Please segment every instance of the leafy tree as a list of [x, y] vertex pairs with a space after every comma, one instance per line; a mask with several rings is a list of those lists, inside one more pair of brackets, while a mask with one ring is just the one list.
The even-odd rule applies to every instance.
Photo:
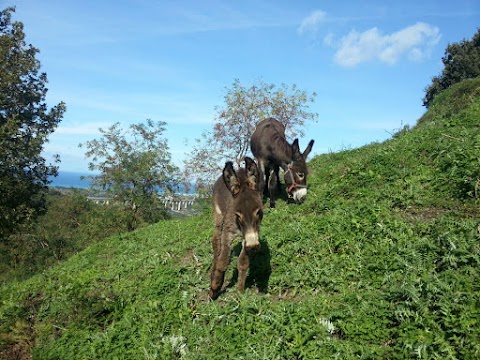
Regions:
[[12, 13], [16, 10], [10, 7], [0, 12], [0, 242], [5, 240], [22, 224], [44, 210], [45, 204], [44, 196], [47, 189], [48, 177], [57, 175], [57, 167], [51, 164], [47, 164], [41, 153], [48, 138], [61, 120], [66, 109], [65, 104], [61, 102], [49, 110], [45, 102], [47, 75], [40, 72], [40, 62], [35, 58], [39, 50], [31, 45], [26, 45], [22, 22], [12, 22]]
[[463, 80], [478, 77], [480, 76], [480, 28], [478, 28], [476, 33], [471, 40], [463, 40], [457, 43], [449, 44], [446, 49], [445, 54], [442, 60], [444, 67], [441, 75], [433, 77], [431, 85], [425, 89], [426, 94], [423, 100], [423, 106], [429, 107], [436, 95], [450, 86]]
[[85, 143], [79, 147], [85, 145], [87, 150], [85, 155], [90, 158], [89, 169], [93, 171], [99, 171], [100, 175], [92, 176], [92, 187], [103, 188], [120, 203], [125, 205], [131, 212], [134, 220], [131, 227], [135, 227], [142, 219], [152, 224], [165, 216], [165, 211], [158, 196], [159, 191], [173, 192], [178, 183], [179, 171], [177, 167], [172, 164], [167, 141], [162, 136], [165, 130], [166, 122], [146, 120], [146, 123], [133, 124], [127, 130], [121, 129], [119, 122], [106, 129], [99, 129], [103, 137]]
[[309, 121], [315, 121], [318, 115], [309, 111], [308, 104], [313, 102], [316, 95], [298, 89], [296, 85], [287, 86], [283, 84], [279, 87], [261, 81], [249, 87], [242, 84], [237, 78], [230, 89], [226, 88], [226, 93], [224, 98], [225, 104], [215, 109], [216, 113], [212, 130], [203, 132], [200, 138], [195, 139], [192, 153], [185, 162], [185, 178], [196, 177], [197, 185], [204, 187], [215, 180], [226, 160], [233, 160], [239, 165], [250, 150], [250, 139], [258, 122], [268, 117], [274, 117], [285, 125], [288, 137], [304, 136], [303, 126]]

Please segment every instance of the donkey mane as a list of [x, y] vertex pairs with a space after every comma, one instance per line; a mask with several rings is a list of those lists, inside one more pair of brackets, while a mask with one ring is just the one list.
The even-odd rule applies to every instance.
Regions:
[[[277, 156], [278, 155], [283, 152], [285, 159], [292, 159], [293, 157], [293, 149], [292, 145], [288, 143], [284, 134], [276, 133], [274, 136], [273, 141], [274, 147], [277, 152]], [[286, 163], [289, 160], [285, 160]]]

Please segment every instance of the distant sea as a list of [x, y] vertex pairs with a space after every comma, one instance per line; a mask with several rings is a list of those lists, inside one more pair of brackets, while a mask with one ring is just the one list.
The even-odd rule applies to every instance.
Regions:
[[90, 173], [73, 172], [63, 171], [59, 171], [59, 175], [56, 177], [50, 177], [51, 182], [49, 186], [54, 187], [77, 188], [89, 188], [90, 184], [90, 180], [88, 179], [81, 180], [81, 176], [86, 176], [93, 175]]
[[[50, 177], [51, 182], [49, 186], [52, 187], [77, 188], [88, 189], [90, 186], [90, 179], [81, 180], [81, 176], [90, 176], [96, 174], [89, 173], [73, 172], [63, 171], [59, 171], [59, 175], [56, 177]], [[177, 193], [186, 193], [185, 188], [181, 185]], [[195, 187], [192, 183], [189, 194], [195, 194]]]

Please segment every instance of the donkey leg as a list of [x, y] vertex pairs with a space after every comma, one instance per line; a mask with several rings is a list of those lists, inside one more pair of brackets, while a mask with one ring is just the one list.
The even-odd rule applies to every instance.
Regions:
[[249, 267], [250, 260], [246, 250], [244, 246], [242, 246], [242, 249], [238, 259], [237, 267], [239, 276], [238, 277], [238, 290], [242, 292], [244, 291], [246, 279], [246, 275]]
[[215, 300], [219, 295], [223, 284], [225, 271], [223, 272], [215, 268], [212, 272], [211, 275], [211, 283], [210, 287], [209, 294], [210, 299]]
[[257, 187], [260, 192], [263, 193], [265, 192], [265, 182], [266, 184], [265, 175], [265, 166], [264, 162], [258, 159], [257, 158], [258, 164], [259, 174], [259, 178]]
[[211, 281], [209, 293], [209, 297], [213, 300], [214, 300], [219, 296], [222, 289], [226, 269], [224, 270], [220, 269], [217, 264], [212, 271], [211, 274]]
[[271, 171], [270, 169], [270, 177], [268, 183], [268, 187], [270, 199], [270, 208], [274, 208], [275, 206], [275, 195], [278, 184], [278, 179], [277, 174], [273, 168]]
[[265, 198], [269, 196], [269, 189], [270, 173], [271, 172], [270, 168], [266, 167], [264, 170], [264, 177], [263, 190], [263, 194], [265, 197]]
[[280, 193], [281, 191], [281, 184], [279, 174], [279, 166], [276, 166], [275, 168], [275, 172], [277, 180], [276, 182], [277, 184], [277, 193]]
[[223, 241], [219, 236], [217, 246], [219, 247], [213, 251], [218, 255], [214, 258], [214, 262], [211, 274], [211, 281], [209, 293], [209, 297], [214, 300], [218, 297], [221, 291], [223, 285], [225, 273], [228, 267], [229, 258], [230, 252], [230, 248], [227, 241]]
[[213, 258], [213, 267], [214, 267], [216, 263], [216, 259], [218, 258], [221, 248], [221, 225], [215, 225], [214, 231], [214, 235], [212, 240]]

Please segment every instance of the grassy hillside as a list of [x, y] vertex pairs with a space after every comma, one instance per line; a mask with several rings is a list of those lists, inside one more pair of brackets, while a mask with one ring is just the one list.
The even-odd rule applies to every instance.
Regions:
[[[212, 258], [210, 243], [213, 227], [210, 213], [186, 219], [168, 221], [96, 244], [62, 264], [24, 282], [0, 287], [0, 358], [60, 359], [462, 359], [480, 358], [480, 139], [480, 79], [459, 84], [441, 95], [413, 129], [404, 129], [384, 143], [317, 157], [310, 162], [311, 174], [308, 201], [299, 206], [279, 201], [276, 209], [266, 209], [262, 230], [262, 250], [255, 258], [244, 295], [236, 292], [234, 284], [215, 302], [208, 302], [209, 270]], [[226, 278], [234, 278], [235, 257]]]

